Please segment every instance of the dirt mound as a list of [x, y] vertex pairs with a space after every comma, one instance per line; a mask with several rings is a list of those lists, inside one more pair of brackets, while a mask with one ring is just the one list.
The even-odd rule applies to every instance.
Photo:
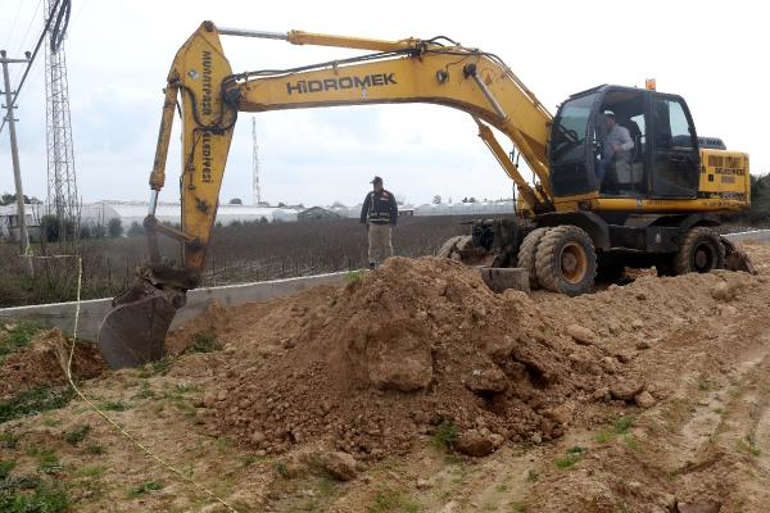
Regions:
[[[63, 385], [67, 383], [65, 369], [71, 345], [64, 337], [59, 329], [53, 329], [39, 333], [31, 342], [30, 345], [8, 356], [0, 368], [0, 398], [6, 398], [20, 391], [44, 385], [49, 386]], [[92, 378], [101, 374], [107, 367], [96, 346], [92, 344], [78, 343], [73, 357], [72, 366], [73, 375], [82, 378]]]
[[[489, 290], [475, 271], [449, 260], [430, 258], [414, 259], [392, 258], [379, 270], [335, 293], [325, 309], [312, 311], [308, 321], [282, 341], [283, 353], [263, 364], [256, 349], [242, 354], [238, 375], [215, 397], [208, 397], [206, 407], [214, 409], [208, 417], [218, 430], [232, 434], [243, 443], [273, 454], [309, 440], [330, 440], [339, 449], [369, 460], [408, 451], [417, 435], [436, 432], [468, 453], [489, 453], [505, 441], [538, 441], [559, 437], [570, 420], [575, 403], [588, 397], [606, 381], [603, 366], [585, 362], [603, 358], [599, 350], [591, 345], [578, 345], [573, 339], [543, 324], [533, 302], [524, 294], [510, 291], [498, 296]], [[460, 433], [455, 441], [454, 428]]]

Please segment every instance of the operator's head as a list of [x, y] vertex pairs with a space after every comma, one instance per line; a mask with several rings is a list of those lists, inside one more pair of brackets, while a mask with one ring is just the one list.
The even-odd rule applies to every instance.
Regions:
[[616, 123], [616, 119], [615, 114], [613, 111], [607, 110], [603, 113], [604, 115], [606, 124], [608, 129], [610, 130], [614, 127]]
[[383, 180], [380, 176], [375, 176], [371, 182], [369, 182], [373, 184], [373, 188], [375, 191], [379, 191], [383, 189]]

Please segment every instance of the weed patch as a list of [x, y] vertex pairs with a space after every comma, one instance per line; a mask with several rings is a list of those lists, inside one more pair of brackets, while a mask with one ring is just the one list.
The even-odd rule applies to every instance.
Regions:
[[129, 499], [135, 499], [141, 496], [154, 491], [158, 491], [164, 488], [165, 484], [159, 481], [147, 481], [136, 487], [132, 489], [129, 493]]
[[53, 450], [41, 451], [38, 455], [39, 465], [36, 471], [42, 474], [54, 474], [60, 472], [63, 468], [58, 456]]
[[12, 460], [0, 460], [0, 480], [5, 480], [9, 476], [10, 472], [16, 466], [16, 462]]
[[377, 491], [373, 504], [368, 509], [368, 513], [382, 513], [393, 512], [416, 513], [420, 510], [418, 505], [406, 497], [399, 491], [385, 490]]
[[90, 425], [86, 424], [78, 427], [65, 433], [64, 437], [66, 442], [73, 446], [77, 446], [81, 441], [83, 441], [91, 429]]
[[449, 451], [453, 451], [456, 445], [458, 438], [458, 431], [456, 425], [451, 420], [443, 419], [437, 428], [436, 433], [433, 435], [432, 442], [435, 447]]
[[68, 387], [53, 387], [43, 386], [18, 393], [10, 399], [0, 401], [0, 424], [28, 415], [37, 414], [47, 411], [61, 408], [70, 402], [74, 395], [74, 391]]
[[103, 446], [97, 443], [93, 443], [95, 444], [90, 444], [86, 447], [86, 451], [88, 454], [95, 455], [100, 455], [105, 453]]
[[737, 449], [741, 452], [749, 454], [755, 457], [759, 457], [761, 454], [761, 449], [756, 446], [756, 442], [752, 437], [748, 436], [737, 441]]
[[223, 348], [222, 344], [218, 341], [214, 335], [207, 333], [201, 333], [195, 337], [192, 345], [185, 350], [185, 353], [208, 353], [218, 351]]
[[10, 323], [5, 325], [5, 328], [0, 335], [0, 365], [4, 362], [7, 356], [27, 346], [32, 340], [36, 334], [40, 332], [42, 328], [34, 324], [25, 322], [21, 322], [16, 324]]
[[39, 478], [22, 476], [18, 477], [7, 476], [0, 481], [0, 511], [12, 513], [25, 513], [29, 512], [50, 513], [62, 513], [69, 510], [72, 504], [66, 489], [57, 482], [50, 483]]
[[579, 446], [575, 446], [568, 449], [565, 456], [557, 459], [555, 462], [556, 466], [561, 469], [567, 469], [571, 467], [581, 460], [585, 455], [587, 453], [588, 449]]
[[107, 411], [125, 411], [131, 408], [131, 406], [127, 404], [122, 401], [107, 401], [102, 403], [99, 407], [100, 410]]
[[87, 478], [97, 478], [102, 477], [105, 471], [106, 471], [106, 467], [98, 465], [93, 465], [89, 466], [86, 466], [78, 470], [75, 474], [76, 477]]
[[0, 433], [0, 445], [5, 448], [10, 449], [14, 449], [18, 448], [18, 443], [21, 437], [10, 431], [4, 431]]

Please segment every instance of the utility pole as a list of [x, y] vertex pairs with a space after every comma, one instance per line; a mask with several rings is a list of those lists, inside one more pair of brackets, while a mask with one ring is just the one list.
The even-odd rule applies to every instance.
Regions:
[[[27, 229], [25, 208], [20, 166], [18, 153], [17, 138], [15, 128], [15, 121], [13, 112], [14, 108], [9, 75], [8, 65], [14, 63], [28, 63], [31, 59], [28, 51], [25, 59], [8, 59], [6, 50], [0, 50], [0, 62], [2, 62], [5, 88], [6, 105], [7, 115], [6, 120], [9, 126], [10, 141], [16, 191], [17, 207], [17, 216], [20, 228], [20, 242], [23, 256], [28, 257], [29, 249], [29, 235]], [[28, 273], [33, 275], [32, 259], [26, 258]]]

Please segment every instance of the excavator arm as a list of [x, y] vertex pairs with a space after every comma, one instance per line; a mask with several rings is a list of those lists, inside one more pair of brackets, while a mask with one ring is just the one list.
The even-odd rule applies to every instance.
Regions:
[[[177, 308], [183, 306], [186, 291], [198, 286], [217, 210], [219, 194], [235, 123], [238, 113], [333, 106], [396, 103], [432, 103], [466, 111], [479, 126], [479, 134], [518, 189], [530, 212], [542, 212], [552, 208], [546, 150], [551, 114], [496, 55], [464, 47], [446, 38], [389, 41], [333, 36], [296, 31], [284, 34], [219, 28], [205, 21], [178, 51], [169, 73], [154, 164], [150, 178], [151, 200], [145, 224], [150, 254], [149, 262], [139, 270], [133, 287], [113, 301], [114, 307], [103, 321], [99, 336], [103, 354], [113, 368], [138, 365], [162, 357], [164, 339]], [[291, 43], [343, 47], [374, 52], [359, 56], [286, 70], [262, 70], [233, 74], [221, 47], [220, 34], [285, 40]], [[181, 230], [161, 223], [154, 217], [160, 191], [165, 186], [165, 168], [175, 110], [180, 103], [182, 122], [182, 168], [179, 181], [182, 210]], [[493, 134], [490, 125], [507, 136], [536, 175], [539, 183], [533, 188], [523, 177]], [[158, 234], [178, 240], [182, 245], [182, 265], [177, 268], [160, 256]]]

